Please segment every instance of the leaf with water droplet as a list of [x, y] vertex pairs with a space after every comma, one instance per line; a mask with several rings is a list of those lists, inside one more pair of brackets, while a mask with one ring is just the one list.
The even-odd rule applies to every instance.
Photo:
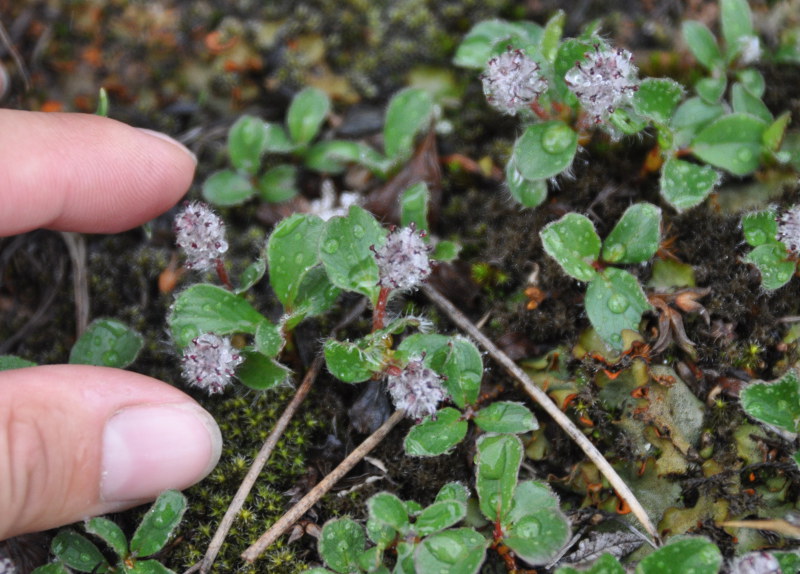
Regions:
[[585, 307], [591, 323], [603, 340], [615, 349], [621, 350], [623, 342], [621, 334], [624, 329], [637, 331], [642, 314], [650, 305], [641, 287], [635, 277], [626, 271], [615, 268], [607, 268], [593, 281], [588, 286], [585, 299]]
[[699, 165], [675, 158], [669, 158], [663, 166], [660, 181], [661, 196], [674, 207], [680, 211], [693, 207], [701, 203], [713, 190], [719, 182], [720, 176], [718, 172], [709, 166]]
[[635, 574], [685, 574], [689, 572], [696, 574], [716, 574], [722, 564], [722, 555], [716, 545], [704, 538], [696, 537], [684, 537], [673, 541], [645, 557], [639, 562], [635, 570]]
[[129, 553], [127, 538], [122, 530], [117, 524], [106, 518], [100, 517], [96, 517], [86, 521], [85, 528], [87, 532], [100, 538], [109, 545], [109, 546], [117, 555], [121, 559], [125, 559]]
[[645, 78], [639, 85], [633, 97], [633, 106], [637, 113], [651, 119], [657, 123], [664, 124], [668, 123], [676, 106], [683, 96], [684, 88], [677, 82], [668, 78]]
[[534, 44], [538, 45], [544, 32], [542, 27], [532, 22], [510, 22], [499, 19], [483, 20], [475, 25], [466, 35], [459, 46], [453, 59], [454, 65], [479, 70], [483, 70], [490, 58], [506, 50], [506, 46], [511, 45], [520, 47]]
[[424, 509], [417, 517], [414, 523], [413, 530], [420, 536], [428, 536], [434, 533], [454, 525], [466, 517], [467, 507], [465, 502], [453, 500], [444, 500], [432, 504]]
[[577, 150], [578, 137], [576, 132], [564, 122], [558, 121], [548, 121], [528, 126], [523, 134], [515, 143], [512, 159], [519, 173], [527, 180], [533, 181], [546, 179], [557, 175], [570, 166]]
[[464, 408], [477, 400], [483, 375], [483, 364], [480, 352], [474, 344], [465, 338], [460, 336], [448, 337], [446, 345], [435, 352], [428, 350], [426, 354], [426, 364], [445, 377], [444, 385], [453, 401], [460, 408]]
[[764, 148], [762, 141], [763, 134], [768, 126], [766, 122], [748, 114], [734, 113], [722, 117], [714, 121], [701, 130], [691, 143], [691, 150], [694, 155], [709, 164], [726, 170], [735, 175], [743, 176], [751, 173], [759, 166]]
[[753, 382], [740, 392], [741, 406], [748, 415], [762, 422], [779, 427], [791, 433], [798, 433], [800, 429], [800, 378], [795, 370], [791, 369], [780, 378], [771, 382]]
[[775, 290], [789, 282], [796, 270], [796, 262], [789, 260], [786, 248], [781, 242], [761, 244], [744, 257], [744, 261], [755, 265], [761, 274], [762, 286], [768, 290]]
[[474, 420], [477, 425], [486, 432], [509, 433], [524, 433], [538, 429], [539, 425], [533, 413], [524, 404], [506, 401], [495, 401], [475, 414]]
[[244, 359], [244, 363], [239, 366], [236, 371], [236, 376], [242, 384], [254, 390], [261, 391], [270, 389], [286, 382], [291, 375], [291, 370], [287, 367], [279, 362], [272, 356], [268, 356], [258, 352], [250, 350], [243, 350], [241, 353]]
[[547, 198], [548, 188], [546, 179], [530, 180], [526, 179], [516, 167], [513, 156], [507, 162], [505, 171], [506, 177], [506, 184], [512, 197], [519, 202], [522, 206], [530, 208], [537, 207]]
[[521, 558], [532, 566], [542, 565], [546, 564], [556, 557], [561, 549], [569, 540], [571, 533], [570, 525], [564, 514], [556, 507], [534, 508], [528, 508], [527, 513], [515, 521], [508, 530], [502, 541]]
[[[379, 272], [373, 249], [379, 249], [384, 243], [387, 232], [370, 213], [357, 206], [351, 206], [347, 216], [331, 218], [325, 225], [320, 238], [320, 257], [331, 281], [334, 285], [345, 290], [358, 292], [369, 297], [373, 304], [376, 303], [379, 290]], [[354, 231], [357, 226], [363, 230], [361, 237], [356, 237]]]
[[173, 304], [167, 319], [174, 340], [179, 347], [184, 348], [193, 338], [205, 333], [214, 333], [221, 336], [237, 333], [255, 334], [259, 325], [267, 319], [251, 306], [245, 299], [217, 286], [209, 284], [196, 284], [180, 293]]
[[371, 497], [367, 502], [370, 518], [380, 524], [388, 526], [403, 535], [408, 531], [409, 525], [409, 516], [405, 505], [399, 498], [392, 494], [387, 492], [382, 492]]
[[160, 495], [143, 517], [131, 540], [130, 549], [137, 557], [146, 557], [154, 554], [163, 548], [180, 522], [186, 509], [187, 503], [185, 496], [177, 490], [167, 490]]
[[558, 568], [554, 574], [625, 574], [625, 569], [613, 555], [606, 553], [601, 556], [596, 560], [588, 568], [582, 567], [578, 569], [568, 566]]
[[105, 572], [110, 566], [96, 545], [85, 537], [72, 530], [62, 528], [53, 539], [51, 546], [51, 550], [58, 560], [70, 568], [83, 572]]
[[0, 371], [37, 366], [37, 363], [12, 355], [0, 355]]
[[318, 548], [320, 555], [328, 566], [337, 572], [343, 573], [360, 572], [358, 557], [365, 550], [366, 538], [363, 528], [349, 517], [327, 521], [324, 525], [319, 537]]
[[[649, 260], [657, 251], [661, 238], [661, 209], [649, 203], [639, 203], [628, 207], [604, 242], [602, 257], [606, 262], [628, 264], [639, 263]], [[614, 247], [622, 245], [622, 249]]]
[[748, 213], [742, 217], [742, 226], [745, 239], [750, 246], [755, 247], [769, 243], [777, 243], [778, 225], [776, 219], [776, 214], [773, 208], [761, 211]]
[[435, 574], [441, 573], [466, 574], [475, 574], [484, 560], [486, 547], [488, 543], [487, 539], [471, 528], [459, 528], [437, 533], [424, 539], [420, 544], [414, 556], [414, 564], [416, 572]]
[[320, 238], [324, 227], [323, 219], [310, 214], [293, 214], [280, 222], [274, 229], [267, 242], [267, 255], [270, 283], [278, 298], [289, 312], [294, 308], [299, 286], [307, 272], [320, 262], [319, 253]]
[[112, 367], [117, 368], [124, 368], [131, 364], [136, 358], [143, 345], [143, 339], [140, 334], [123, 323], [112, 319], [96, 319], [87, 328], [83, 334], [74, 345], [70, 353], [69, 363]]
[[499, 520], [503, 521], [513, 505], [513, 496], [517, 483], [517, 475], [522, 458], [522, 445], [520, 439], [515, 435], [501, 434], [503, 435], [484, 435], [479, 438], [477, 444], [476, 467], [476, 488], [479, 498], [479, 507], [486, 518], [492, 521]]
[[381, 371], [383, 367], [381, 348], [370, 345], [368, 339], [360, 339], [354, 342], [344, 341], [338, 341], [334, 339], [328, 339], [324, 345], [324, 354], [327, 367], [330, 372], [339, 379], [345, 382], [352, 383], [362, 382], [369, 379], [376, 373]]
[[447, 453], [465, 437], [468, 429], [468, 424], [462, 417], [462, 413], [451, 407], [442, 408], [433, 416], [426, 417], [423, 421], [411, 428], [404, 442], [405, 453], [412, 456], [436, 456]]
[[591, 281], [598, 275], [593, 265], [598, 259], [600, 255], [601, 241], [591, 221], [584, 216], [576, 213], [568, 213], [560, 219], [545, 226], [540, 233], [541, 238], [545, 252], [556, 260], [567, 274], [581, 281]]

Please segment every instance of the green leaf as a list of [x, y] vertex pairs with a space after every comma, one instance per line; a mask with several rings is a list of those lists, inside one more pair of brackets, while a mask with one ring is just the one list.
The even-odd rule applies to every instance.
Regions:
[[700, 204], [713, 190], [720, 181], [720, 176], [718, 172], [709, 166], [696, 164], [675, 158], [669, 158], [663, 166], [660, 181], [661, 193], [665, 200], [677, 210], [682, 211]]
[[532, 510], [527, 514], [512, 524], [503, 540], [505, 544], [527, 563], [534, 566], [547, 564], [556, 557], [563, 546], [569, 541], [571, 534], [570, 524], [562, 512], [557, 508], [540, 508]]
[[320, 239], [320, 255], [331, 282], [336, 286], [345, 290], [358, 292], [368, 297], [375, 305], [380, 289], [378, 285], [379, 271], [372, 248], [378, 249], [384, 244], [387, 232], [370, 213], [357, 206], [351, 206], [346, 217], [334, 217], [327, 221]]
[[513, 198], [523, 206], [530, 208], [537, 207], [547, 198], [548, 188], [546, 179], [533, 180], [533, 181], [525, 179], [516, 167], [513, 156], [507, 162], [505, 171], [506, 179], [506, 183]]
[[174, 341], [182, 349], [194, 338], [204, 333], [214, 333], [218, 335], [228, 335], [236, 333], [246, 333], [254, 335], [261, 323], [267, 320], [244, 299], [220, 287], [209, 284], [195, 284], [180, 293], [173, 304], [167, 319]]
[[782, 144], [787, 127], [791, 120], [791, 113], [786, 111], [777, 118], [767, 128], [764, 132], [762, 139], [764, 146], [769, 150], [773, 152], [778, 152]]
[[789, 370], [779, 379], [772, 382], [751, 383], [741, 391], [740, 396], [742, 407], [748, 415], [762, 422], [779, 427], [791, 433], [797, 433], [800, 429], [800, 379], [795, 371]]
[[245, 202], [256, 193], [256, 190], [248, 177], [231, 170], [222, 170], [214, 173], [205, 180], [202, 189], [202, 195], [205, 200], [210, 203], [219, 206], [228, 206], [237, 205]]
[[766, 244], [777, 243], [778, 225], [775, 210], [769, 209], [763, 211], [748, 213], [742, 219], [742, 226], [745, 239], [750, 246], [755, 247]]
[[431, 368], [445, 377], [444, 385], [456, 406], [463, 409], [477, 400], [483, 375], [483, 366], [481, 354], [477, 347], [470, 341], [460, 336], [449, 337], [446, 345], [436, 351], [428, 350], [425, 362]]
[[97, 319], [90, 324], [71, 349], [69, 360], [69, 364], [79, 364], [123, 368], [134, 362], [143, 345], [143, 339], [140, 334], [123, 323], [112, 319]]
[[536, 25], [526, 27], [519, 23], [515, 23], [497, 19], [481, 21], [469, 31], [457, 49], [453, 62], [458, 66], [480, 70], [486, 68], [489, 59], [498, 54], [498, 47], [503, 50], [510, 44], [522, 47], [529, 43], [533, 44], [538, 42], [543, 33], [543, 29]]
[[330, 109], [330, 100], [324, 92], [316, 88], [308, 87], [295, 94], [287, 113], [287, 124], [291, 138], [296, 144], [305, 145], [311, 142], [317, 135]]
[[243, 364], [236, 369], [236, 377], [246, 386], [251, 389], [261, 391], [273, 388], [285, 382], [289, 378], [291, 371], [285, 366], [276, 361], [273, 357], [258, 352], [245, 350], [241, 352], [245, 360]]
[[734, 83], [731, 89], [731, 101], [734, 113], [750, 114], [768, 123], [773, 122], [773, 116], [762, 100], [754, 95], [740, 83]]
[[272, 203], [278, 203], [289, 200], [297, 195], [298, 191], [296, 186], [297, 170], [296, 166], [285, 164], [280, 164], [268, 170], [259, 178], [257, 186], [259, 196], [265, 201]]
[[716, 70], [724, 67], [724, 61], [718, 45], [711, 31], [703, 24], [697, 21], [685, 21], [682, 25], [682, 33], [687, 45], [697, 61], [709, 70]]
[[265, 151], [273, 153], [287, 153], [294, 150], [295, 146], [290, 139], [283, 126], [266, 122], [264, 124], [266, 136], [264, 145]]
[[516, 435], [500, 434], [502, 435], [483, 435], [477, 440], [476, 471], [476, 488], [478, 495], [480, 508], [485, 517], [491, 521], [499, 520], [503, 521], [513, 506], [513, 497], [517, 484], [517, 477], [522, 458], [522, 443]]
[[67, 569], [67, 567], [60, 563], [51, 563], [41, 566], [40, 566], [33, 570], [31, 574], [71, 574], [71, 571]]
[[168, 541], [174, 530], [179, 524], [186, 509], [187, 501], [183, 494], [175, 490], [167, 490], [160, 495], [144, 516], [139, 526], [134, 533], [130, 545], [131, 552], [140, 557], [150, 556], [161, 550]]
[[389, 103], [384, 126], [384, 148], [386, 156], [397, 161], [403, 161], [411, 157], [413, 152], [415, 135], [428, 129], [433, 115], [433, 102], [428, 92], [417, 88], [405, 88], [394, 95]]
[[684, 538], [664, 546], [642, 559], [638, 564], [635, 570], [636, 574], [683, 574], [690, 572], [697, 574], [717, 574], [722, 563], [722, 556], [716, 545], [703, 538]]
[[639, 88], [633, 99], [633, 106], [636, 112], [651, 119], [657, 123], [665, 124], [669, 122], [677, 105], [683, 96], [684, 90], [679, 82], [666, 78], [646, 78], [639, 84]]
[[443, 262], [449, 262], [457, 259], [461, 250], [461, 246], [457, 243], [447, 240], [441, 240], [436, 243], [433, 250], [430, 254], [430, 259]]
[[110, 566], [98, 548], [87, 538], [71, 530], [63, 529], [52, 539], [51, 550], [55, 557], [71, 569], [81, 572], [106, 572]]
[[434, 533], [454, 525], [466, 517], [466, 503], [454, 500], [444, 500], [432, 504], [423, 510], [416, 519], [414, 525], [415, 532], [420, 536], [428, 536]]
[[626, 329], [637, 331], [641, 320], [642, 313], [651, 307], [636, 278], [626, 271], [610, 267], [605, 270], [593, 281], [588, 286], [585, 299], [585, 307], [591, 324], [605, 342], [618, 351], [623, 348], [622, 331]]
[[0, 355], [0, 371], [31, 367], [33, 366], [37, 366], [37, 363], [12, 355]]
[[[398, 346], [397, 350], [403, 352], [409, 356], [424, 356], [424, 361], [425, 365], [436, 370], [431, 364], [431, 359], [440, 352], [448, 353], [447, 347], [451, 342], [451, 337], [438, 334], [431, 334], [415, 333], [404, 338]], [[443, 362], [445, 359], [439, 359]]]
[[310, 268], [301, 278], [294, 300], [294, 307], [291, 314], [287, 316], [285, 328], [291, 331], [303, 318], [319, 315], [332, 308], [341, 291], [332, 285], [324, 268], [320, 265]]
[[305, 275], [320, 261], [319, 252], [319, 241], [325, 226], [324, 221], [315, 215], [305, 214], [294, 214], [282, 220], [275, 228], [267, 241], [267, 253], [270, 283], [278, 298], [289, 312], [294, 308], [299, 286]]
[[726, 170], [735, 175], [743, 176], [752, 172], [759, 166], [762, 149], [762, 136], [767, 126], [766, 122], [746, 114], [734, 113], [720, 118], [703, 128], [697, 135], [691, 145], [692, 153], [704, 161], [712, 165]]
[[782, 552], [774, 551], [770, 553], [778, 560], [783, 574], [800, 571], [800, 555], [796, 552]]
[[255, 335], [254, 344], [255, 348], [258, 352], [267, 356], [277, 356], [283, 347], [284, 343], [283, 335], [279, 327], [270, 321], [264, 321], [258, 325]]
[[129, 551], [127, 538], [121, 528], [115, 523], [103, 517], [96, 517], [86, 521], [85, 526], [85, 530], [89, 533], [101, 538], [121, 559], [127, 558]]
[[557, 175], [570, 166], [576, 153], [578, 140], [576, 132], [565, 123], [560, 121], [548, 121], [528, 126], [522, 136], [515, 142], [512, 159], [516, 168], [526, 180], [537, 180], [546, 179]]
[[704, 101], [710, 104], [714, 104], [719, 102], [725, 92], [727, 85], [727, 81], [726, 76], [722, 75], [718, 77], [701, 78], [695, 85], [695, 91]]
[[599, 558], [588, 568], [583, 568], [579, 570], [568, 566], [557, 569], [554, 574], [625, 574], [625, 570], [617, 559], [612, 554], [604, 554]]
[[721, 16], [721, 24], [722, 32], [728, 54], [730, 58], [737, 53], [740, 47], [740, 42], [747, 37], [754, 35], [752, 20], [752, 15], [747, 0], [721, 0], [720, 4]]
[[463, 484], [459, 482], [448, 482], [440, 489], [435, 498], [435, 502], [449, 501], [452, 500], [460, 502], [466, 505], [468, 501], [470, 493], [468, 488]]
[[156, 560], [138, 560], [130, 571], [131, 574], [174, 574], [176, 573]]
[[533, 413], [527, 407], [520, 403], [501, 401], [497, 401], [477, 412], [473, 421], [482, 429], [487, 432], [506, 433], [522, 433], [538, 429], [539, 425]]
[[671, 121], [671, 126], [673, 133], [673, 145], [675, 149], [686, 147], [699, 131], [705, 126], [724, 114], [724, 109], [722, 105], [717, 103], [708, 103], [701, 98], [695, 97], [686, 100], [676, 109]]
[[228, 133], [228, 151], [231, 162], [237, 170], [240, 170], [254, 176], [259, 170], [262, 156], [266, 148], [268, 133], [267, 127], [261, 119], [247, 115], [243, 115], [232, 125]]
[[437, 533], [424, 539], [420, 544], [414, 556], [414, 563], [417, 572], [447, 572], [455, 574], [476, 574], [484, 560], [487, 541], [482, 535], [470, 528], [459, 528]]
[[766, 84], [764, 77], [758, 70], [751, 68], [745, 68], [737, 72], [736, 76], [743, 86], [754, 96], [758, 98], [762, 98], [765, 92]]
[[581, 281], [590, 282], [597, 276], [597, 272], [593, 266], [600, 256], [601, 241], [591, 221], [584, 216], [576, 213], [568, 213], [560, 219], [547, 225], [541, 230], [540, 235], [545, 252], [556, 260], [568, 275]]
[[512, 509], [506, 516], [507, 523], [514, 523], [519, 521], [533, 511], [540, 509], [559, 509], [559, 501], [557, 497], [547, 485], [540, 482], [530, 480], [526, 480], [519, 483], [514, 493]]
[[239, 280], [240, 285], [235, 291], [235, 295], [240, 295], [248, 290], [261, 280], [266, 272], [267, 265], [265, 252], [262, 252], [257, 259], [248, 265], [242, 273]]
[[436, 413], [435, 418], [427, 417], [420, 423], [411, 428], [404, 442], [405, 453], [412, 456], [436, 456], [446, 453], [464, 438], [468, 429], [468, 423], [462, 419], [461, 412], [451, 407], [445, 407]]
[[306, 167], [315, 171], [328, 174], [337, 174], [343, 172], [346, 168], [348, 164], [359, 162], [362, 158], [362, 146], [354, 142], [338, 140], [319, 142], [311, 146], [306, 152], [304, 156], [304, 162]]
[[398, 532], [404, 534], [410, 526], [408, 513], [405, 504], [399, 498], [392, 494], [387, 492], [381, 492], [371, 497], [367, 502], [370, 518], [381, 524], [386, 525]]
[[549, 62], [553, 62], [556, 58], [566, 22], [566, 15], [564, 10], [559, 9], [550, 17], [545, 25], [540, 48], [543, 57]]
[[[407, 189], [400, 195], [400, 208], [401, 214], [400, 227], [408, 227], [413, 223], [418, 231], [428, 231], [428, 206], [430, 195], [428, 188], [425, 182], [418, 182]], [[424, 240], [429, 241], [427, 234]]]
[[373, 374], [381, 371], [382, 367], [381, 359], [374, 348], [369, 347], [366, 339], [360, 339], [355, 342], [346, 341], [342, 342], [329, 338], [324, 345], [324, 354], [328, 370], [336, 377], [344, 382], [353, 383], [362, 382], [371, 378]]
[[329, 521], [323, 526], [318, 543], [318, 550], [325, 563], [336, 572], [343, 573], [360, 572], [358, 557], [365, 550], [366, 540], [363, 528], [350, 518], [342, 518]]
[[603, 260], [610, 263], [632, 264], [645, 262], [653, 256], [659, 247], [661, 236], [661, 209], [649, 203], [639, 203], [628, 207], [604, 242], [602, 253]]
[[383, 565], [384, 559], [384, 549], [380, 547], [376, 546], [368, 549], [359, 555], [358, 559], [360, 568], [364, 571], [370, 574], [390, 574], [390, 571]]
[[781, 243], [766, 243], [758, 246], [745, 256], [744, 260], [756, 266], [760, 272], [762, 281], [762, 286], [768, 290], [775, 290], [781, 287], [790, 281], [796, 270], [796, 263], [787, 259], [787, 254], [785, 246]]

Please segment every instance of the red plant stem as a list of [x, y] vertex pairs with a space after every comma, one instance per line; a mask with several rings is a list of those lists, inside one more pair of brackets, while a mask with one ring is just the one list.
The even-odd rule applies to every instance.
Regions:
[[383, 328], [388, 298], [390, 291], [390, 289], [386, 287], [381, 287], [378, 299], [373, 314], [373, 319], [372, 328], [373, 332]]
[[227, 289], [232, 290], [234, 289], [224, 265], [223, 259], [216, 259], [216, 271], [218, 276], [220, 280]]

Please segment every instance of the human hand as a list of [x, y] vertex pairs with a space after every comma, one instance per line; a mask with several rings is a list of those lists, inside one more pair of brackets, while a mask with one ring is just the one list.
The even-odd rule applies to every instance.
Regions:
[[[117, 369], [72, 365], [53, 365], [0, 372], [0, 539], [70, 523], [91, 516], [128, 508], [154, 499], [163, 489], [183, 489], [205, 477], [219, 461], [222, 439], [214, 419], [193, 400], [172, 386], [142, 375]], [[114, 233], [139, 225], [173, 206], [189, 188], [197, 160], [178, 143], [103, 117], [74, 114], [47, 114], [0, 109], [0, 237], [40, 228], [86, 232]]]

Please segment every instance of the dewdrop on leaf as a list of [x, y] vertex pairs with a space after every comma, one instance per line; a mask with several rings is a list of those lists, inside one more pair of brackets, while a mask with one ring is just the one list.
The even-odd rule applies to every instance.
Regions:
[[431, 274], [431, 267], [428, 255], [430, 248], [423, 240], [421, 234], [416, 232], [413, 223], [411, 226], [393, 230], [387, 237], [385, 244], [378, 249], [374, 249], [376, 261], [379, 268], [379, 286], [391, 289], [410, 289], [424, 281]]
[[582, 106], [597, 124], [607, 120], [616, 108], [628, 103], [638, 89], [637, 68], [631, 63], [632, 55], [626, 50], [619, 48], [615, 50], [595, 44], [595, 50], [586, 53], [583, 61], [579, 62], [567, 72], [564, 79], [568, 87], [578, 98]]
[[236, 349], [232, 345], [230, 339], [226, 337], [221, 337], [212, 333], [205, 333], [193, 339], [183, 352], [182, 361], [182, 375], [189, 384], [204, 389], [210, 394], [220, 393], [230, 383], [236, 369], [243, 359]]
[[434, 371], [424, 366], [421, 360], [411, 360], [398, 375], [387, 375], [387, 382], [388, 389], [396, 408], [405, 410], [408, 417], [417, 421], [436, 412], [438, 404], [446, 398], [446, 393], [441, 383], [441, 377]]
[[547, 81], [539, 75], [539, 65], [525, 54], [524, 50], [513, 48], [509, 46], [506, 52], [488, 61], [486, 70], [481, 76], [483, 90], [488, 102], [499, 111], [514, 116], [518, 111], [527, 107], [541, 94], [547, 90]]
[[209, 206], [201, 202], [191, 202], [175, 217], [174, 228], [176, 235], [176, 243], [183, 249], [187, 256], [186, 267], [202, 271], [215, 268], [222, 255], [228, 250], [228, 244], [225, 238], [225, 226], [221, 218], [214, 213]]

